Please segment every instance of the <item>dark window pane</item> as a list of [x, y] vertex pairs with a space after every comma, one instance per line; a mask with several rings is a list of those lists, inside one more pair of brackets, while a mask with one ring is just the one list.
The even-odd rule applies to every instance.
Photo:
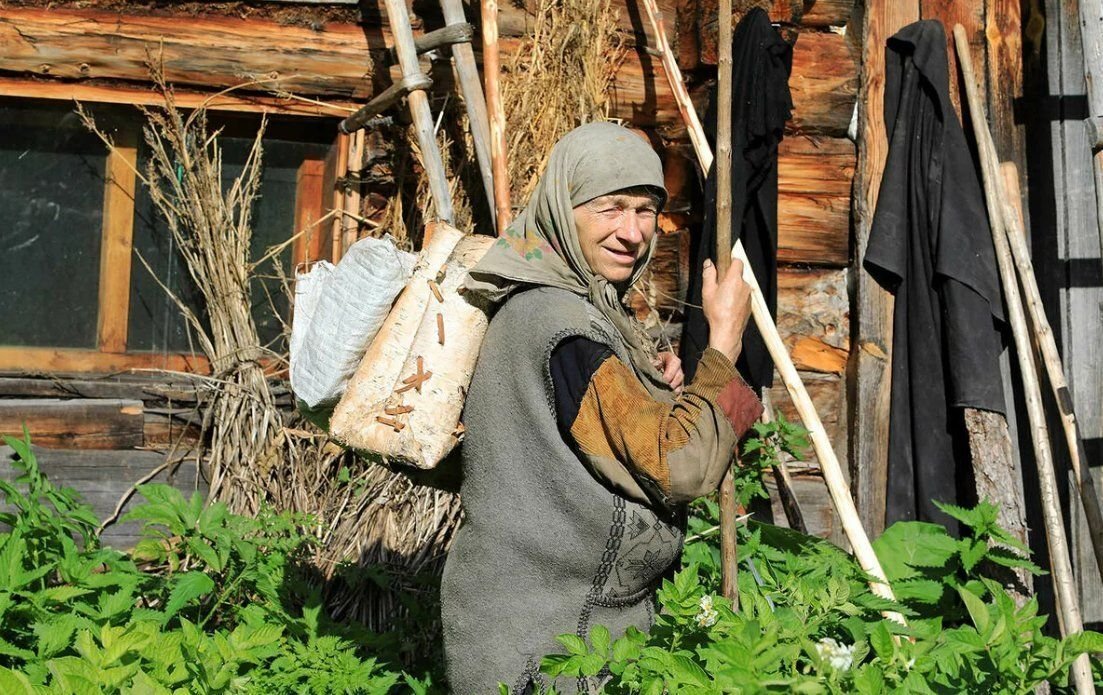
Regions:
[[[318, 141], [323, 137], [331, 137], [332, 130], [315, 126], [295, 129], [270, 126], [264, 142], [259, 197], [252, 212], [252, 234], [250, 260], [260, 259], [271, 247], [288, 240], [294, 231], [295, 200], [297, 171], [304, 160], [324, 158], [327, 147]], [[188, 328], [177, 307], [158, 283], [136, 259], [132, 290], [128, 350], [184, 352], [197, 348], [189, 343]], [[141, 253], [163, 283], [187, 303], [197, 315], [204, 316], [202, 298], [175, 248], [166, 224], [153, 207], [147, 191], [140, 191], [137, 197], [134, 240], [135, 251]], [[278, 352], [284, 350], [282, 321], [288, 318], [288, 302], [275, 270], [277, 260], [286, 272], [290, 270], [291, 246], [256, 269], [251, 291], [253, 313], [261, 343]], [[241, 173], [253, 140], [249, 134], [258, 124], [236, 122], [212, 124], [212, 128], [225, 127], [219, 141], [223, 153], [223, 187], [228, 188]], [[139, 166], [144, 167], [149, 154], [144, 149], [139, 152]], [[299, 134], [309, 141], [299, 141]]]
[[96, 347], [101, 238], [107, 152], [105, 146], [81, 124], [70, 103], [0, 99], [0, 240], [0, 342], [7, 345], [90, 348]]

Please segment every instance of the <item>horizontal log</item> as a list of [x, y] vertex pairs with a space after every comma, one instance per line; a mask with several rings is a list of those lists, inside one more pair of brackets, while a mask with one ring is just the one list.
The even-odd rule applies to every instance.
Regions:
[[[105, 84], [100, 81], [78, 83], [47, 79], [0, 76], [0, 94], [6, 96], [131, 105], [160, 106], [164, 104], [163, 96], [147, 87], [137, 87], [130, 84]], [[203, 106], [212, 110], [290, 116], [323, 116], [344, 118], [357, 110], [360, 106], [354, 102], [329, 100], [325, 102], [309, 101], [235, 92], [217, 94], [174, 88], [173, 96], [178, 107], [195, 108]]]
[[77, 349], [33, 348], [2, 346], [0, 350], [0, 371], [34, 373], [75, 373], [82, 372], [115, 373], [138, 369], [166, 370], [178, 372], [209, 373], [209, 364], [205, 357], [197, 355], [142, 353], [119, 354]]
[[[175, 447], [179, 447], [178, 451], [187, 451], [200, 442], [201, 432], [199, 426], [168, 415], [146, 413], [144, 420], [143, 433], [145, 447], [161, 450], [170, 450]], [[198, 411], [191, 411], [194, 417], [198, 417]]]
[[[278, 88], [299, 94], [365, 100], [382, 89], [389, 80], [376, 76], [371, 53], [378, 55], [392, 44], [388, 29], [329, 23], [321, 31], [260, 20], [202, 16], [193, 17], [139, 16], [87, 10], [54, 10], [6, 8], [0, 16], [0, 71], [78, 80], [96, 78], [149, 82], [148, 58], [152, 55], [163, 61], [166, 79], [173, 84], [222, 89], [248, 82], [254, 91]], [[849, 89], [849, 82], [837, 76], [849, 71], [856, 80], [856, 66], [845, 55], [844, 37], [828, 34], [797, 45], [794, 56], [795, 125], [810, 133], [840, 133], [849, 122], [853, 94], [829, 95], [822, 90]], [[644, 51], [631, 50], [614, 80], [612, 115], [642, 126], [680, 123], [671, 91], [657, 60]], [[504, 65], [522, 47], [521, 39], [504, 37], [500, 43]]]
[[125, 375], [96, 378], [80, 376], [72, 378], [39, 378], [23, 376], [10, 376], [0, 377], [0, 397], [88, 398], [138, 400], [145, 402], [168, 400], [179, 402], [194, 403], [200, 399], [199, 384], [185, 381], [178, 375], [173, 375], [173, 380], [144, 375]]
[[850, 191], [856, 159], [855, 147], [849, 140], [829, 138], [786, 137], [779, 148], [779, 214], [778, 218], [779, 260], [783, 262], [838, 266], [845, 266], [849, 261], [849, 225]]
[[[121, 497], [138, 481], [166, 463], [166, 455], [154, 452], [127, 450], [102, 450], [98, 451], [50, 449], [31, 445], [41, 471], [57, 486], [71, 487], [77, 491], [83, 502], [90, 505], [97, 519], [103, 520], [112, 514]], [[171, 478], [166, 470], [151, 478], [150, 483], [170, 483], [188, 497], [192, 493], [198, 478], [201, 494], [206, 494], [206, 484], [197, 473], [195, 461], [187, 460], [176, 467]], [[139, 537], [141, 522], [134, 521], [109, 526], [101, 537], [105, 545], [121, 549], [131, 548]], [[0, 479], [13, 480], [19, 473], [9, 464], [15, 454], [10, 447], [0, 445]], [[123, 509], [124, 514], [145, 500], [139, 495], [134, 495]]]
[[0, 433], [20, 437], [25, 425], [30, 434], [33, 442], [42, 446], [55, 448], [116, 449], [142, 446], [144, 421], [142, 401], [113, 399], [0, 399]]

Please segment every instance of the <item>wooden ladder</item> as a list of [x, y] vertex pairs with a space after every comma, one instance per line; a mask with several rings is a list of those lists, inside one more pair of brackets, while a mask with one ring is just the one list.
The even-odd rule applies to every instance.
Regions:
[[431, 78], [421, 71], [418, 55], [450, 46], [454, 65], [469, 121], [480, 172], [492, 219], [495, 211], [490, 158], [490, 139], [487, 109], [471, 44], [475, 28], [465, 21], [461, 0], [440, 0], [446, 26], [415, 39], [404, 0], [385, 0], [385, 9], [395, 44], [391, 55], [397, 59], [402, 75], [400, 80], [376, 96], [360, 109], [339, 124], [339, 130], [349, 136], [369, 126], [375, 118], [405, 96], [409, 107], [422, 160], [429, 184], [435, 218], [453, 225], [454, 217], [450, 191], [426, 91], [432, 84]]

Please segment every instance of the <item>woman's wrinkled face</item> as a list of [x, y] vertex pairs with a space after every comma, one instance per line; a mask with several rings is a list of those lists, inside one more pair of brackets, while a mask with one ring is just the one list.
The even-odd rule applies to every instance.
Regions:
[[646, 253], [657, 228], [659, 202], [655, 195], [624, 191], [601, 196], [573, 208], [574, 219], [582, 252], [592, 271], [613, 283], [623, 283], [629, 280], [636, 264]]

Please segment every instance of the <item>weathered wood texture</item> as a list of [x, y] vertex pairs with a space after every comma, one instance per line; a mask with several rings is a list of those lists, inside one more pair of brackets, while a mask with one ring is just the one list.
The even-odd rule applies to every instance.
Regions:
[[859, 101], [859, 142], [853, 201], [856, 254], [852, 268], [856, 289], [848, 381], [848, 397], [851, 405], [849, 434], [852, 485], [863, 524], [871, 534], [878, 534], [884, 529], [889, 401], [891, 384], [889, 366], [892, 337], [892, 296], [885, 292], [862, 267], [871, 227], [888, 146], [883, 112], [885, 55], [884, 48], [887, 38], [904, 26], [919, 19], [918, 0], [898, 0], [893, 2], [868, 3], [862, 30], [863, 55]]
[[949, 77], [950, 95], [956, 111], [967, 118], [967, 114], [962, 114], [963, 94], [961, 90], [961, 79], [957, 64], [957, 53], [954, 49], [952, 32], [955, 24], [961, 24], [966, 31], [974, 63], [973, 67], [976, 75], [981, 79], [988, 74], [987, 65], [987, 54], [985, 42], [985, 3], [981, 0], [919, 0], [921, 18], [926, 19], [936, 19], [942, 22], [946, 30], [947, 46], [947, 55], [949, 62]]
[[[1046, 157], [1050, 165], [1037, 174], [1051, 177], [1052, 193], [1030, 182], [1033, 211], [1048, 212], [1049, 219], [1036, 217], [1033, 226], [1032, 253], [1040, 285], [1058, 340], [1093, 475], [1098, 479], [1103, 458], [1103, 363], [1103, 263], [1101, 259], [1090, 134], [1081, 111], [1062, 102], [1060, 118], [1038, 127], [1047, 128], [1050, 141], [1048, 151], [1031, 153]], [[1045, 3], [1045, 65], [1040, 67], [1046, 74], [1048, 91], [1036, 97], [1049, 100], [1087, 93], [1077, 2]], [[1090, 543], [1080, 508], [1073, 512], [1072, 538], [1074, 563], [1084, 620], [1088, 623], [1103, 621], [1103, 587], [1091, 557]], [[1037, 202], [1032, 198], [1044, 195], [1051, 199]], [[1058, 447], [1059, 461], [1064, 457], [1063, 447]]]
[[[135, 482], [164, 464], [166, 456], [153, 452], [124, 450], [70, 451], [31, 446], [42, 471], [55, 485], [74, 488], [79, 492], [83, 501], [91, 506], [95, 514], [101, 521], [110, 516], [121, 498]], [[134, 521], [109, 526], [101, 537], [106, 545], [121, 549], [131, 548], [139, 537], [141, 522]], [[188, 497], [195, 488], [196, 468], [194, 461], [185, 461], [175, 469], [170, 478], [165, 471], [151, 479], [151, 483], [169, 483], [181, 490]], [[0, 477], [10, 481], [17, 477], [18, 473], [11, 465], [14, 453], [9, 447], [0, 445]], [[144, 500], [136, 494], [123, 509], [124, 514]], [[200, 491], [205, 495], [205, 485]]]
[[[166, 78], [174, 84], [220, 89], [256, 79], [255, 91], [277, 87], [300, 94], [362, 99], [375, 95], [388, 80], [375, 72], [370, 54], [391, 46], [390, 33], [379, 27], [331, 24], [320, 31], [251, 19], [247, 20], [222, 17], [189, 17], [186, 22], [174, 17], [124, 15], [88, 10], [51, 10], [7, 8], [0, 11], [0, 72], [40, 75], [77, 80], [103, 78], [143, 82], [148, 80], [147, 60], [150, 54], [163, 57]], [[850, 118], [857, 67], [843, 36], [817, 33], [795, 46], [794, 76], [809, 76], [794, 82], [795, 126], [809, 133], [843, 135]], [[636, 50], [630, 51], [615, 78], [612, 114], [641, 126], [677, 123], [678, 115], [671, 92], [657, 60]], [[521, 45], [520, 39], [505, 37], [500, 41], [504, 65]]]
[[1016, 118], [1015, 104], [1022, 100], [1024, 83], [1022, 54], [1023, 48], [1020, 0], [990, 0], [985, 19], [984, 38], [987, 57], [987, 109], [997, 153], [1001, 162], [1012, 161], [1019, 172], [1027, 172], [1026, 159], [1025, 130], [1022, 118]]
[[[829, 439], [836, 454], [841, 460], [845, 460], [847, 453], [846, 401], [847, 397], [845, 380], [836, 374], [825, 374], [801, 370], [800, 375], [820, 416]], [[770, 399], [776, 411], [782, 413], [788, 420], [799, 422], [799, 418], [780, 379], [775, 374], [775, 384], [769, 391]], [[814, 451], [810, 448], [805, 459], [801, 463], [818, 470], [818, 464]], [[799, 464], [793, 464], [793, 470], [800, 470]]]
[[854, 145], [847, 139], [812, 138], [796, 136], [784, 138], [779, 149], [778, 256], [780, 262], [843, 266], [849, 261], [849, 199], [856, 158]]
[[[1024, 497], [1022, 478], [1013, 455], [1007, 421], [1001, 413], [965, 408], [964, 417], [968, 434], [978, 500], [989, 500], [997, 506], [999, 523], [1024, 545], [1028, 543], [1028, 529], [1025, 522]], [[1033, 594], [1033, 578], [1027, 571], [1016, 571], [1015, 575], [1029, 595]], [[1008, 475], [1007, 471], [1013, 471], [1014, 475]]]
[[0, 403], [0, 433], [19, 436], [25, 425], [36, 444], [48, 447], [94, 449], [118, 449], [142, 446], [144, 439], [143, 402], [136, 400], [102, 399], [2, 399]]
[[[793, 47], [792, 71], [789, 84], [794, 105], [793, 117], [788, 126], [791, 131], [813, 134], [844, 136], [850, 123], [858, 90], [859, 58], [845, 36], [831, 32], [804, 31], [799, 34]], [[700, 62], [708, 66], [715, 65], [717, 57], [714, 33], [709, 44], [709, 34], [701, 36]], [[695, 102], [701, 104], [705, 102], [703, 93], [709, 86], [703, 84], [690, 89]]]
[[[849, 210], [856, 155], [853, 143], [843, 138], [817, 138], [795, 135], [784, 139], [779, 147], [778, 258], [781, 263], [844, 267], [849, 261]], [[672, 143], [665, 150], [666, 185], [671, 196], [667, 206], [669, 231], [700, 223], [701, 216], [700, 193], [692, 150], [688, 145]]]
[[[845, 547], [846, 539], [823, 480], [814, 470], [804, 473], [792, 476], [792, 487], [801, 509], [809, 534], [830, 540], [838, 545]], [[771, 508], [772, 522], [780, 526], [789, 527], [773, 476], [765, 476], [765, 484], [771, 498]]]
[[[847, 291], [847, 271], [843, 269], [794, 268], [782, 266], [778, 274], [779, 292], [777, 322], [779, 332], [791, 351], [791, 355], [798, 369], [827, 374], [840, 374], [845, 370], [846, 356], [849, 345], [849, 303]], [[650, 272], [637, 287], [639, 291], [630, 293], [629, 300], [639, 317], [651, 326], [667, 325], [663, 332], [672, 343], [677, 342], [681, 332], [684, 299], [688, 277], [689, 233], [684, 231], [661, 236]], [[658, 314], [654, 320], [649, 319], [652, 310]], [[785, 402], [789, 398], [782, 392]]]

